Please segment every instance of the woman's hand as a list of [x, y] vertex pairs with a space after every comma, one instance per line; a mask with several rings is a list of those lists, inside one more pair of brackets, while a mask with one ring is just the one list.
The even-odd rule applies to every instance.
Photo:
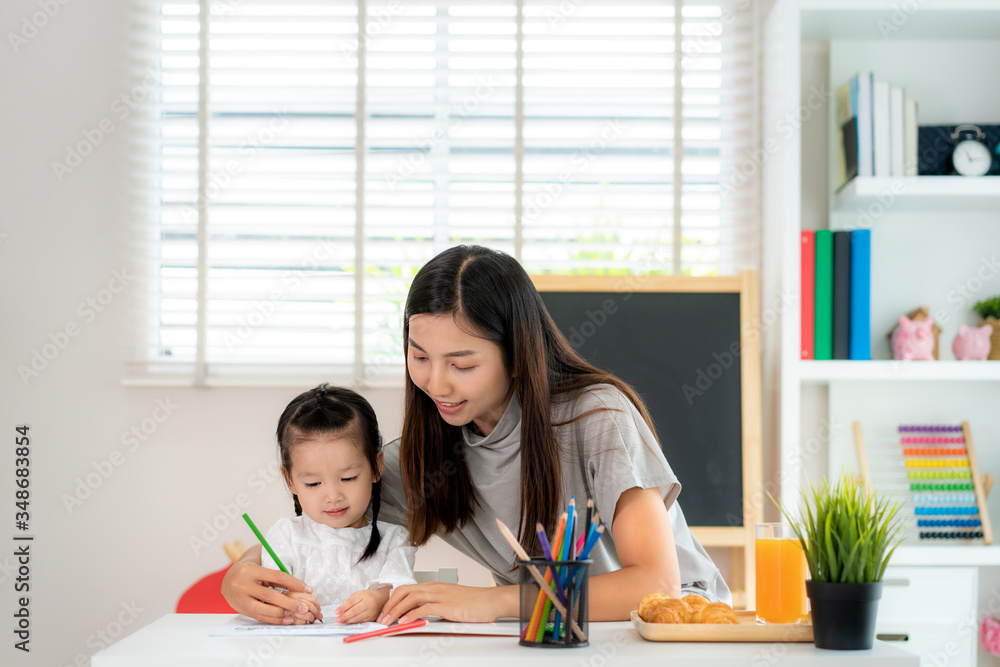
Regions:
[[375, 590], [360, 590], [351, 595], [346, 601], [336, 608], [336, 621], [343, 624], [368, 622], [376, 620], [389, 597], [392, 590], [391, 585]]
[[[306, 584], [286, 573], [260, 566], [261, 548], [259, 544], [246, 551], [238, 561], [229, 568], [223, 580], [221, 591], [228, 603], [238, 612], [265, 623], [276, 624], [306, 624], [322, 618], [319, 604]], [[283, 594], [272, 587], [285, 588], [296, 596]]]
[[404, 623], [431, 615], [439, 616], [448, 621], [461, 622], [491, 622], [502, 617], [513, 617], [518, 615], [518, 586], [482, 588], [431, 582], [396, 587], [377, 620], [387, 626], [398, 620]]

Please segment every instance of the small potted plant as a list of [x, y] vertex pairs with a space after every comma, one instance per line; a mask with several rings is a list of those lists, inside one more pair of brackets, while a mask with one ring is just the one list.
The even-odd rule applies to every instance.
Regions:
[[992, 325], [991, 347], [988, 360], [1000, 360], [1000, 295], [995, 296], [978, 302], [972, 308], [978, 315], [985, 320], [979, 326], [988, 325]]
[[897, 518], [901, 505], [866, 489], [847, 470], [832, 487], [826, 479], [817, 487], [802, 488], [803, 505], [800, 518], [796, 520], [782, 504], [777, 505], [794, 530], [804, 550], [811, 578], [806, 581], [807, 594], [810, 600], [815, 647], [827, 649], [870, 649], [873, 645], [878, 604], [882, 590], [882, 579], [891, 556], [902, 539], [902, 524]]

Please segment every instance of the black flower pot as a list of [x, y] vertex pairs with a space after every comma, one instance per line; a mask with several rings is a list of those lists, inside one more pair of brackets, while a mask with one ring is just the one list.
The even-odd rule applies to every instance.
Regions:
[[882, 582], [852, 584], [816, 582], [807, 579], [806, 587], [811, 606], [811, 612], [814, 635], [814, 643], [817, 648], [840, 650], [863, 650], [873, 648], [878, 604], [882, 591]]

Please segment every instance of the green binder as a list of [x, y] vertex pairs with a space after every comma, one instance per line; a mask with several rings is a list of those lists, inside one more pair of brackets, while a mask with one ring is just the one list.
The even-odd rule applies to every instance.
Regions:
[[815, 266], [815, 299], [814, 360], [830, 360], [832, 356], [833, 283], [833, 238], [831, 230], [817, 230], [815, 236], [816, 261]]

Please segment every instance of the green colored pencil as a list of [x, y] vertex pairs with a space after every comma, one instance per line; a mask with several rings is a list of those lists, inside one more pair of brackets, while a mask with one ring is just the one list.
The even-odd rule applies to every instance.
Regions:
[[262, 545], [272, 558], [281, 571], [289, 575], [290, 573], [281, 561], [250, 518], [246, 512], [242, 516]]

